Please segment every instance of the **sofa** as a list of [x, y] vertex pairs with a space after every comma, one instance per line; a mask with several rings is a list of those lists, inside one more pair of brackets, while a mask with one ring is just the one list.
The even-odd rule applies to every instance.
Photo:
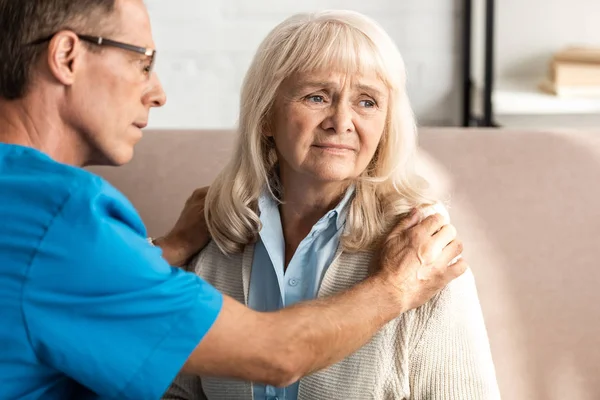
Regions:
[[[600, 399], [600, 169], [600, 130], [583, 132], [557, 129], [552, 131], [464, 128], [419, 128], [419, 170], [443, 199], [448, 200], [452, 220], [465, 244], [465, 255], [475, 275], [503, 400], [585, 400]], [[151, 235], [162, 235], [173, 225], [186, 199], [196, 187], [209, 185], [230, 156], [235, 136], [233, 131], [208, 130], [204, 131], [148, 131], [136, 148], [134, 160], [124, 167], [97, 167], [89, 169], [104, 177], [124, 193], [139, 211]]]

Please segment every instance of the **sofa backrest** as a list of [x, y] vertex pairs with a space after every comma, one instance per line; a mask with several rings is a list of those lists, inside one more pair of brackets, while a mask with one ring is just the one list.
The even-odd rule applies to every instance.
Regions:
[[[583, 400], [600, 399], [600, 136], [600, 132], [551, 132], [469, 129], [430, 128], [420, 130], [420, 168], [442, 195], [449, 195], [451, 217], [465, 243], [465, 255], [475, 274], [503, 399], [558, 399]], [[133, 163], [119, 168], [93, 168], [126, 194], [138, 209], [152, 236], [165, 233], [175, 221], [186, 199], [196, 187], [208, 185], [230, 157], [235, 135], [229, 131], [149, 131], [137, 147]]]

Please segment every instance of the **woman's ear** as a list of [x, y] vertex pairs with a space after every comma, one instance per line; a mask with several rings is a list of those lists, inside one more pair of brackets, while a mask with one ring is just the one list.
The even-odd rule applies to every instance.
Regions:
[[263, 135], [267, 138], [273, 138], [274, 134], [273, 136], [272, 112], [269, 112], [268, 114], [263, 121], [261, 125], [261, 131]]
[[266, 124], [268, 125], [263, 126], [262, 132], [263, 134], [266, 138], [273, 139], [273, 131], [271, 128], [271, 124]]

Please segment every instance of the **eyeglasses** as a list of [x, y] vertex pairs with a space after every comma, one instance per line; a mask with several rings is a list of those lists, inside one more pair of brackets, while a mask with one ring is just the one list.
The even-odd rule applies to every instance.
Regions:
[[[76, 34], [79, 39], [99, 46], [109, 46], [133, 52], [147, 56], [150, 61], [148, 66], [144, 68], [144, 71], [149, 79], [151, 75], [154, 67], [156, 55], [156, 51], [157, 50], [133, 45], [109, 39], [101, 37], [95, 36]], [[39, 39], [29, 43], [31, 45], [35, 45], [43, 43], [52, 39], [57, 34], [53, 34], [47, 37]]]

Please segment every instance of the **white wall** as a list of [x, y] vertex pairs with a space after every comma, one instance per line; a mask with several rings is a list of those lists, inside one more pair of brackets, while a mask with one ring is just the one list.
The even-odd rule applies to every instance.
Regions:
[[[596, 0], [497, 0], [495, 4], [496, 17], [495, 22], [495, 78], [498, 83], [509, 81], [538, 80], [546, 74], [549, 61], [553, 53], [568, 45], [589, 45], [600, 47], [600, 1]], [[478, 46], [483, 44], [483, 35], [481, 22], [484, 0], [474, 0], [478, 16], [474, 24], [479, 28], [476, 40]], [[483, 65], [483, 52], [475, 60], [478, 81], [481, 81]]]
[[295, 12], [317, 10], [325, 8], [354, 9], [375, 18], [388, 32], [398, 45], [407, 65], [409, 93], [420, 125], [442, 125], [457, 124], [460, 119], [459, 63], [460, 59], [460, 0], [223, 0], [146, 0], [152, 21], [155, 40], [157, 44], [157, 71], [167, 92], [168, 102], [164, 108], [151, 111], [150, 128], [230, 128], [236, 125], [240, 85], [253, 54], [260, 42], [275, 25]]

